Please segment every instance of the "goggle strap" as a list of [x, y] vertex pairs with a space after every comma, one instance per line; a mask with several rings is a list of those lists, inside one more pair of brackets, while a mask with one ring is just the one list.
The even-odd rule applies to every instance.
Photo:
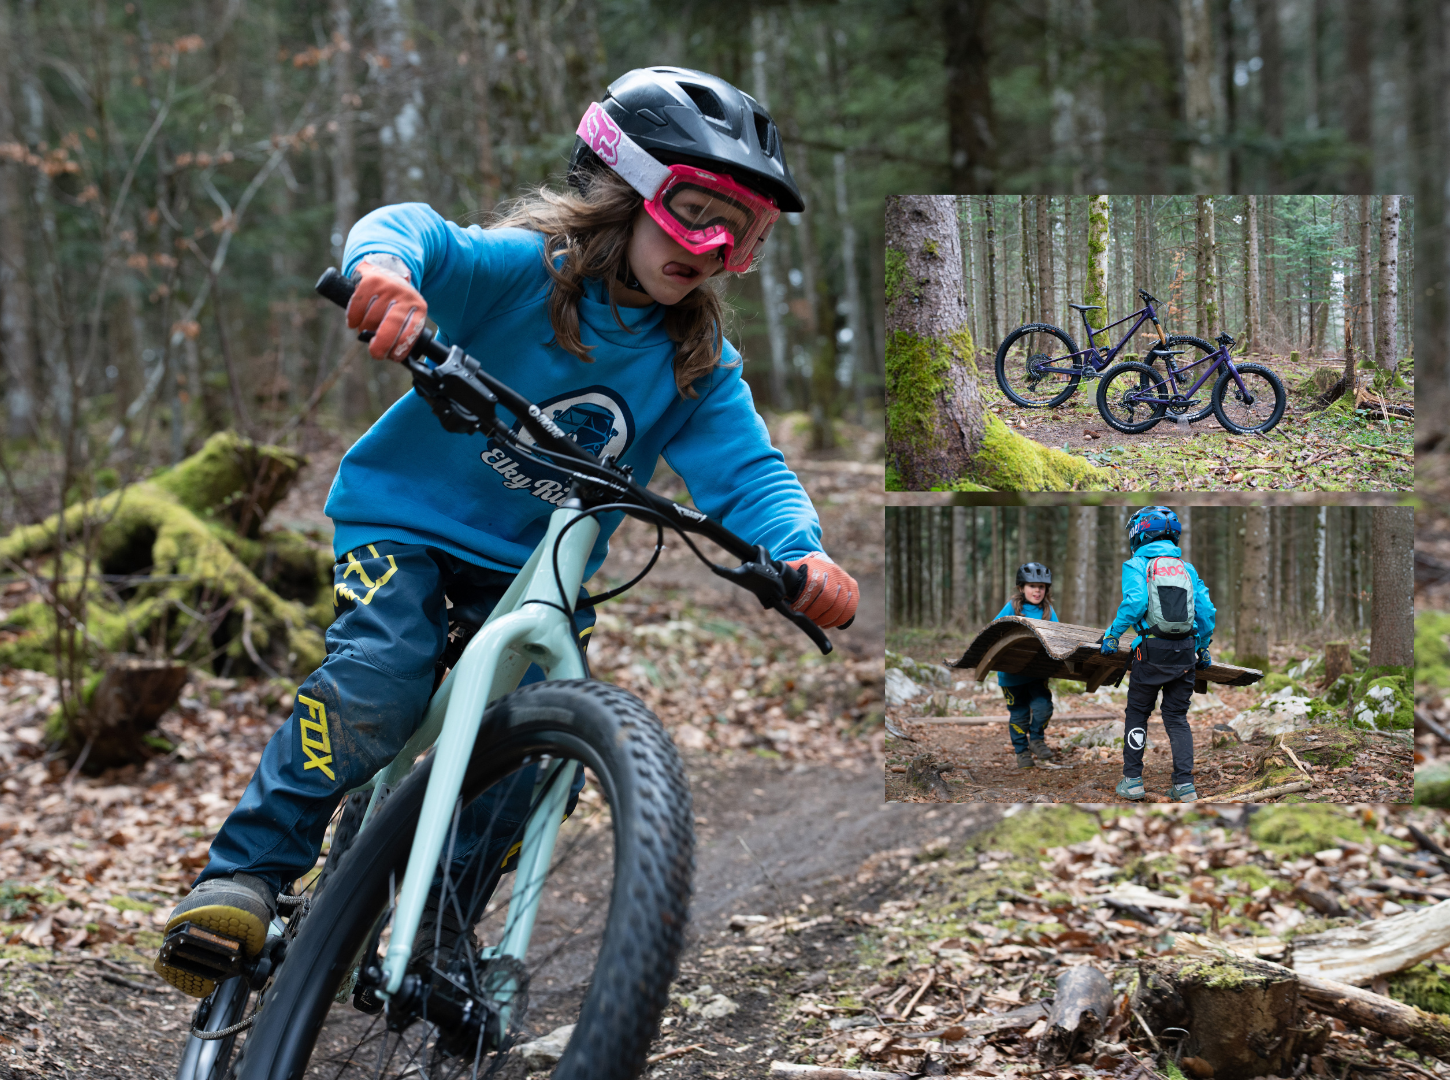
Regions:
[[661, 163], [630, 138], [598, 103], [594, 102], [589, 107], [575, 132], [604, 163], [624, 179], [646, 200], [652, 200], [670, 175], [669, 167]]

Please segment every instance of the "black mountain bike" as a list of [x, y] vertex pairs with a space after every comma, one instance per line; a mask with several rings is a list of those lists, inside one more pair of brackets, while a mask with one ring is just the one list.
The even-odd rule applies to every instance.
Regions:
[[[1151, 320], [1159, 341], [1145, 354], [1151, 366], [1160, 355], [1168, 371], [1175, 366], [1170, 354], [1191, 349], [1206, 357], [1214, 352], [1214, 345], [1200, 338], [1187, 335], [1168, 335], [1163, 331], [1154, 307], [1159, 301], [1145, 290], [1138, 291], [1145, 307], [1097, 331], [1087, 321], [1086, 311], [1100, 309], [1092, 305], [1068, 304], [1080, 313], [1088, 336], [1089, 348], [1080, 350], [1068, 332], [1050, 323], [1025, 324], [1011, 331], [999, 346], [995, 362], [996, 379], [1001, 391], [1017, 405], [1030, 408], [1057, 407], [1073, 395], [1082, 380], [1099, 378], [1144, 324]], [[1094, 337], [1135, 318], [1132, 328], [1114, 345], [1102, 352], [1094, 343]], [[1206, 406], [1201, 415], [1189, 419], [1201, 419], [1210, 412]]]

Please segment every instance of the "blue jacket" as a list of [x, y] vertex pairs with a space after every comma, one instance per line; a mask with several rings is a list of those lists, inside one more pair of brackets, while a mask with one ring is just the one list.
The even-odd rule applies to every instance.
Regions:
[[[1120, 638], [1129, 627], [1141, 631], [1147, 627], [1143, 620], [1149, 607], [1146, 580], [1147, 564], [1150, 559], [1160, 556], [1182, 557], [1181, 549], [1170, 540], [1156, 540], [1142, 546], [1135, 555], [1123, 563], [1122, 582], [1122, 601], [1115, 618], [1107, 632], [1107, 637]], [[1214, 632], [1216, 610], [1211, 600], [1207, 589], [1191, 564], [1184, 562], [1193, 585], [1195, 622], [1194, 631], [1199, 649], [1207, 648]]]
[[[1036, 680], [1027, 676], [999, 671], [996, 676], [1000, 686], [1013, 686], [1022, 685]], [[1040, 619], [1045, 617], [1041, 605], [1028, 604], [1024, 599], [1021, 615], [1025, 617]], [[1013, 610], [1013, 604], [1009, 601], [993, 620], [1018, 614]], [[1051, 613], [1050, 621], [1059, 621], [1054, 607]]]
[[[722, 364], [693, 384], [699, 398], [683, 398], [674, 383], [672, 363], [676, 347], [663, 327], [664, 306], [616, 309], [627, 330], [617, 323], [603, 282], [589, 278], [579, 305], [580, 338], [593, 350], [588, 364], [554, 344], [546, 303], [553, 285], [542, 262], [542, 235], [528, 230], [465, 228], [446, 221], [425, 203], [385, 206], [365, 216], [349, 234], [343, 272], [349, 273], [366, 253], [387, 253], [401, 258], [426, 301], [443, 343], [458, 345], [595, 452], [610, 451], [646, 482], [662, 456], [685, 481], [696, 507], [753, 543], [765, 545], [775, 558], [798, 558], [821, 548], [819, 521], [808, 496], [771, 442], [739, 368], [739, 352], [725, 341]], [[380, 538], [438, 547], [477, 565], [508, 571], [520, 569], [546, 530], [548, 517], [568, 489], [558, 473], [509, 453], [481, 434], [467, 436], [445, 432], [422, 399], [410, 389], [345, 454], [325, 507], [335, 523], [334, 546], [338, 555]], [[586, 568], [586, 578], [601, 566], [621, 514], [607, 514]]]

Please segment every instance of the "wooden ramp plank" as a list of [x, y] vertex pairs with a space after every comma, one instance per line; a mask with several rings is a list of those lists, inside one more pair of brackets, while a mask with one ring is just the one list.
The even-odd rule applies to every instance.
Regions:
[[[1003, 671], [1036, 679], [1069, 678], [1085, 681], [1090, 691], [1105, 683], [1116, 684], [1124, 674], [1131, 649], [1120, 648], [1116, 657], [1102, 656], [1099, 645], [1103, 635], [1103, 629], [1009, 615], [994, 621], [977, 634], [958, 661], [946, 660], [949, 667], [971, 670], [979, 682], [991, 671]], [[1263, 679], [1262, 671], [1215, 662], [1209, 668], [1196, 672], [1196, 691], [1206, 692], [1208, 683], [1243, 687]]]

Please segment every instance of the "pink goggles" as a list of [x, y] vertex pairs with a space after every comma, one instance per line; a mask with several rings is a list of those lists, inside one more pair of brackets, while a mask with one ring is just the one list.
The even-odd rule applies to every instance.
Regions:
[[663, 165], [631, 139], [598, 103], [592, 103], [575, 132], [591, 150], [645, 198], [645, 209], [661, 228], [688, 250], [697, 254], [719, 250], [728, 271], [742, 273], [749, 269], [758, 243], [766, 237], [781, 213], [773, 201], [728, 177], [684, 164]]

